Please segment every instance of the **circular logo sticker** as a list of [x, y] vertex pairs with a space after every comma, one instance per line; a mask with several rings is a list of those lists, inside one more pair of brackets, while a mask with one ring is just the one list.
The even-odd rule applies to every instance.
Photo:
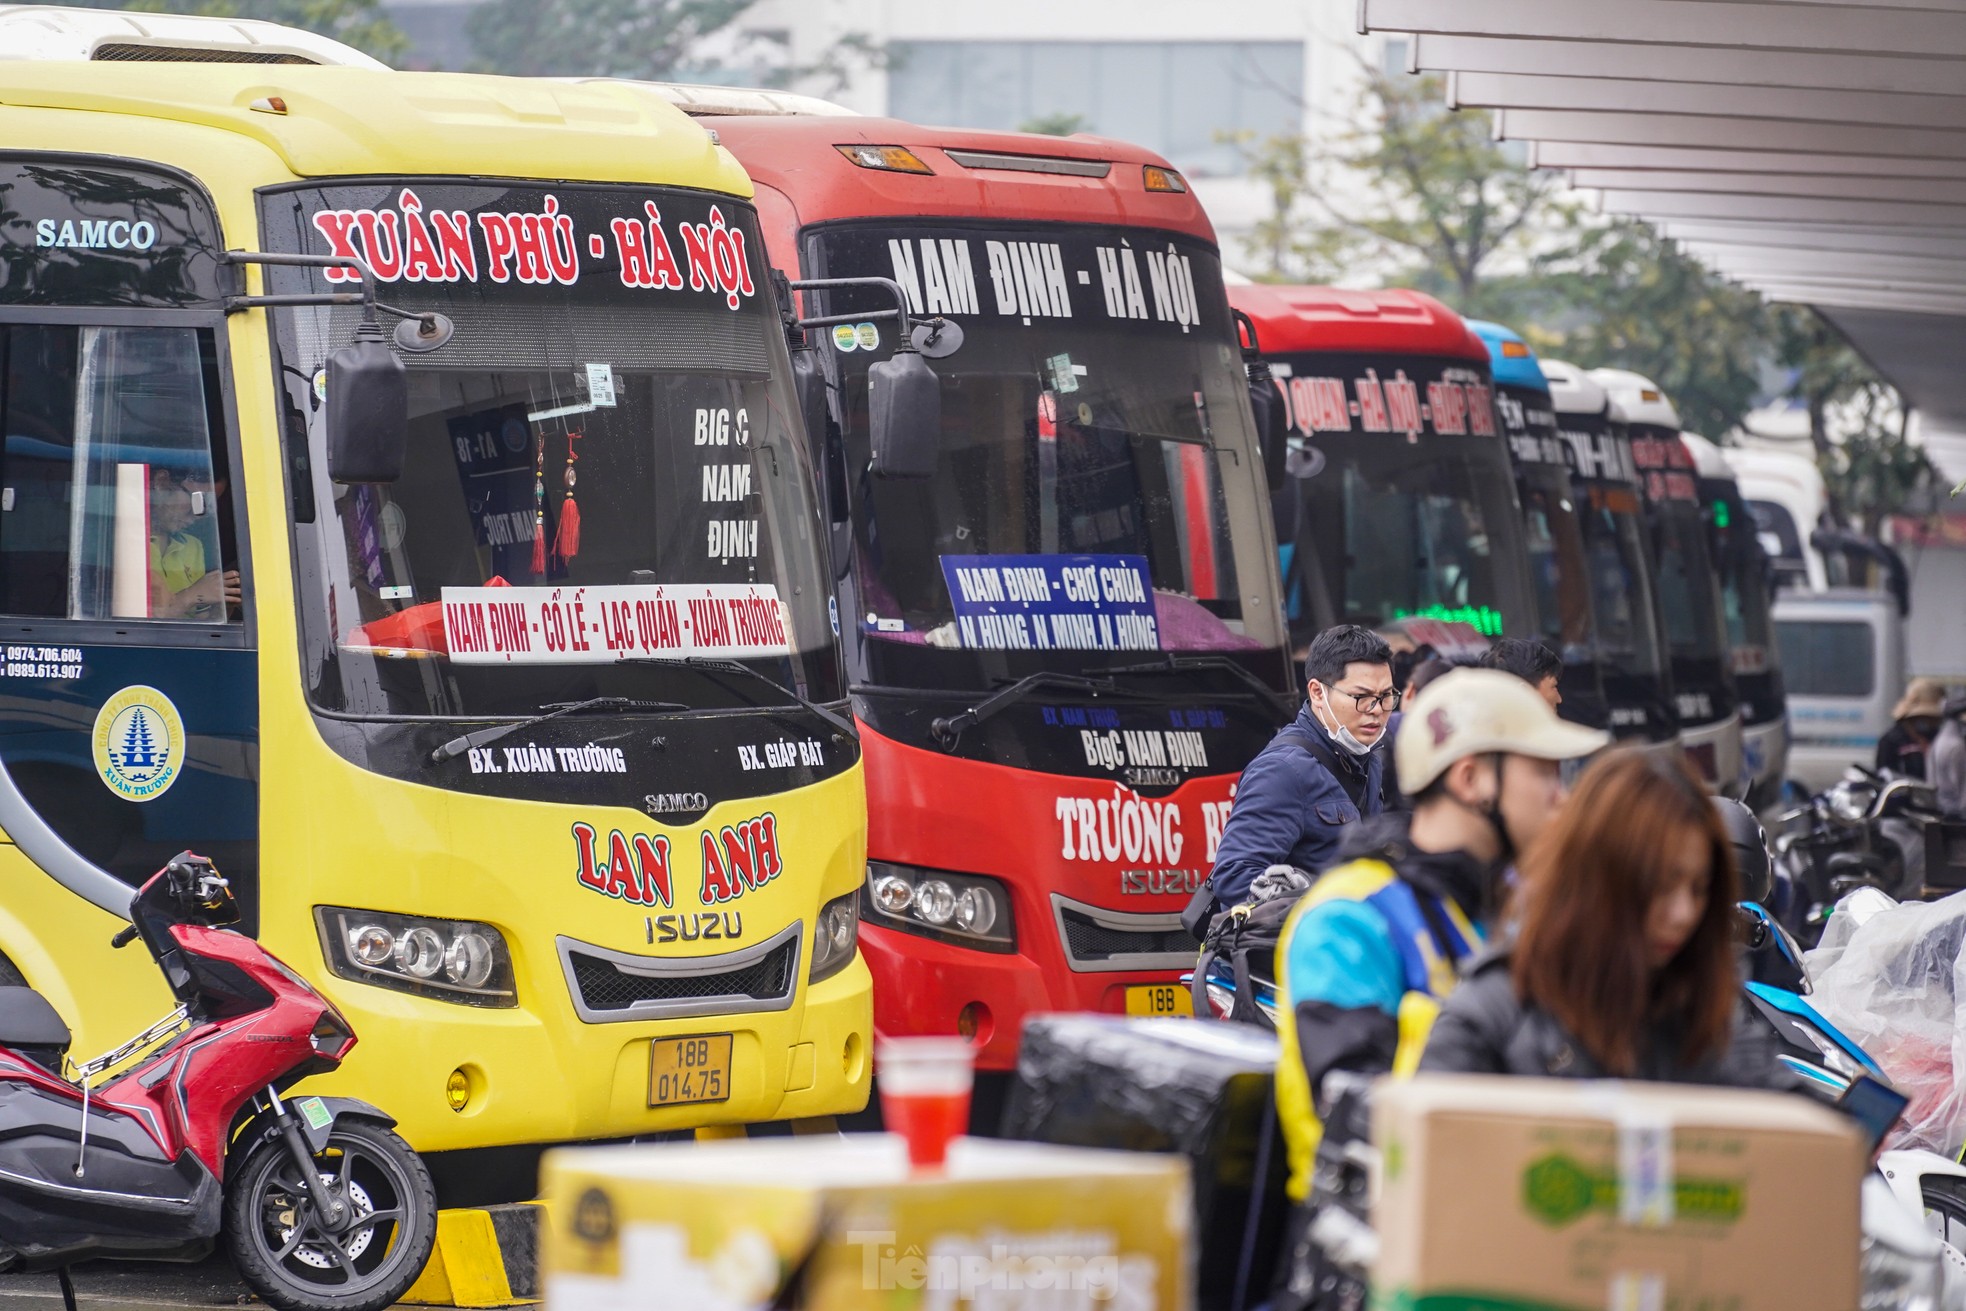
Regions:
[[839, 324], [834, 326], [832, 336], [836, 348], [842, 352], [852, 352], [858, 347], [858, 336], [856, 328], [850, 324]]
[[508, 417], [501, 426], [500, 433], [501, 442], [510, 453], [517, 454], [526, 450], [530, 444], [530, 434], [527, 424], [514, 417]]
[[615, 1236], [615, 1219], [611, 1202], [607, 1194], [600, 1189], [590, 1187], [581, 1194], [576, 1203], [571, 1227], [574, 1234], [589, 1243], [604, 1243]]
[[150, 801], [169, 789], [180, 773], [186, 736], [179, 713], [169, 698], [152, 687], [138, 685], [124, 688], [104, 703], [95, 720], [92, 737], [94, 759], [100, 778], [111, 791], [131, 801]]
[[861, 349], [871, 351], [878, 347], [880, 339], [876, 325], [870, 322], [864, 322], [856, 326], [855, 332], [858, 344]]

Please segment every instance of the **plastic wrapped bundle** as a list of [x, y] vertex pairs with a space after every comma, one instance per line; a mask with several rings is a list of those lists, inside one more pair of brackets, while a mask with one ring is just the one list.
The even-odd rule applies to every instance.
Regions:
[[1906, 903], [1878, 911], [1860, 923], [1840, 909], [1829, 921], [1822, 946], [1807, 957], [1814, 989], [1809, 1002], [1877, 1061], [1893, 1084], [1912, 1100], [1888, 1145], [1898, 1148], [1926, 1148], [1956, 1158], [1966, 1140], [1966, 1098], [1959, 1079], [1966, 1066], [1966, 894], [1956, 894], [1939, 901]]
[[1284, 1203], [1285, 1159], [1271, 1099], [1278, 1048], [1274, 1035], [1253, 1026], [1178, 1019], [1133, 1019], [1079, 1014], [1032, 1017], [1023, 1030], [1016, 1081], [1005, 1111], [1002, 1136], [1057, 1144], [1179, 1154], [1191, 1161], [1198, 1251], [1198, 1307], [1235, 1311], [1264, 1302], [1275, 1267]]

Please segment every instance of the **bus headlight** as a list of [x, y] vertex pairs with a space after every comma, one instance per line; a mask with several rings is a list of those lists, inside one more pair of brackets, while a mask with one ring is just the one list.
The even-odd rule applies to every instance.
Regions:
[[326, 963], [337, 977], [464, 1005], [503, 1008], [517, 1006], [510, 952], [500, 932], [487, 924], [324, 906], [315, 911]]
[[863, 902], [863, 913], [875, 924], [984, 950], [1013, 951], [1015, 936], [1008, 890], [998, 879], [928, 870], [885, 862], [871, 861]]
[[854, 957], [857, 944], [859, 920], [858, 895], [856, 891], [831, 900], [821, 908], [816, 921], [810, 980], [816, 983], [837, 973], [848, 965]]

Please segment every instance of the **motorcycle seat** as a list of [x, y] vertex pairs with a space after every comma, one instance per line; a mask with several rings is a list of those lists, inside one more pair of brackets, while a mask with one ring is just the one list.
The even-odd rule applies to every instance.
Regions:
[[19, 986], [0, 986], [0, 1045], [16, 1048], [27, 1047], [66, 1049], [71, 1041], [70, 1031], [51, 1004], [40, 994], [31, 988]]

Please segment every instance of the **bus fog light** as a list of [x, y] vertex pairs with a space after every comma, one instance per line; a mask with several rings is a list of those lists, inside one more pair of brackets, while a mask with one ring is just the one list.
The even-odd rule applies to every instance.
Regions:
[[956, 894], [947, 882], [939, 879], [923, 880], [916, 890], [914, 909], [915, 914], [926, 923], [936, 927], [947, 926], [955, 916]]
[[445, 953], [445, 942], [434, 930], [426, 927], [410, 929], [397, 944], [394, 954], [396, 964], [405, 973], [417, 979], [427, 979], [435, 976], [443, 964]]
[[980, 886], [974, 886], [963, 891], [956, 901], [953, 919], [955, 926], [968, 933], [986, 935], [994, 925], [997, 918], [997, 909], [994, 896], [986, 889]]
[[493, 967], [492, 948], [490, 942], [481, 934], [467, 931], [459, 934], [451, 943], [444, 957], [445, 974], [452, 982], [468, 987], [482, 987], [489, 978]]
[[393, 955], [395, 947], [394, 935], [381, 925], [365, 924], [353, 930], [349, 935], [349, 953], [359, 963], [370, 966], [379, 966], [388, 962]]

